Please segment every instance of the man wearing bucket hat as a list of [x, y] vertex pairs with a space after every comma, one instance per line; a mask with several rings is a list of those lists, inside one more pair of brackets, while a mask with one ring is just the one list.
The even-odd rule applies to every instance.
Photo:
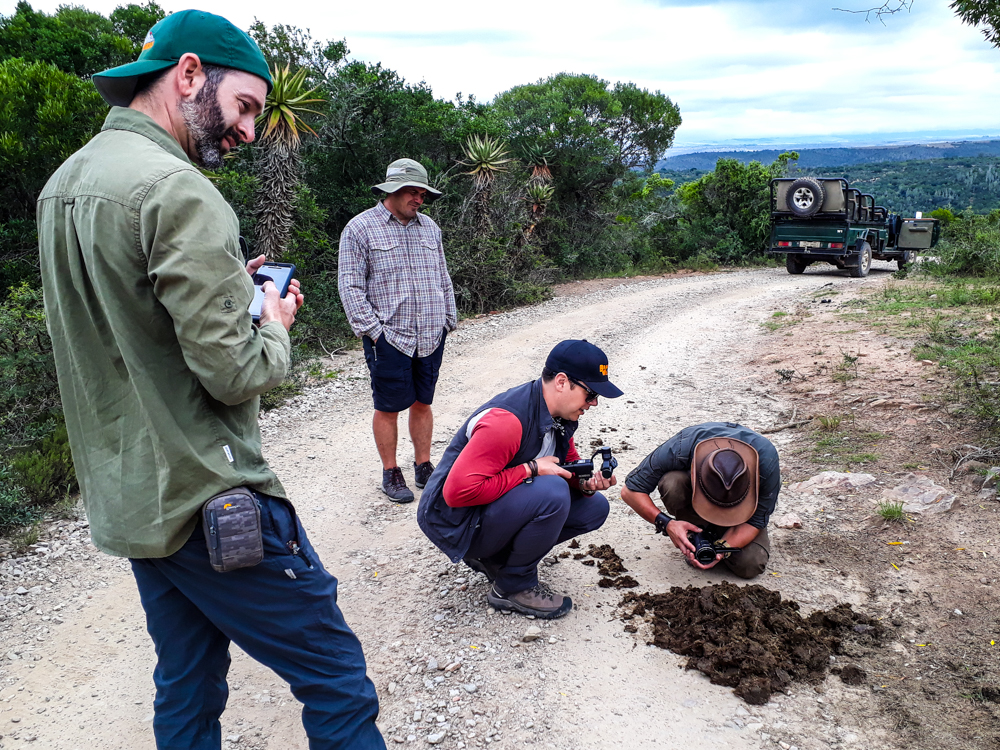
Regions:
[[[254, 139], [254, 118], [261, 113], [271, 82], [263, 55], [251, 38], [223, 18], [199, 11], [183, 11], [166, 17], [150, 30], [138, 61], [94, 75], [95, 85], [112, 108], [101, 133], [68, 159], [47, 183], [38, 200], [38, 232], [46, 311], [70, 443], [95, 546], [111, 554], [129, 558], [157, 656], [153, 732], [158, 749], [217, 750], [221, 745], [221, 717], [227, 701], [231, 642], [280, 675], [303, 704], [303, 725], [312, 749], [385, 748], [375, 722], [379, 707], [360, 644], [336, 605], [337, 581], [321, 565], [277, 477], [263, 458], [258, 424], [259, 396], [282, 381], [289, 367], [289, 329], [303, 300], [295, 280], [284, 298], [268, 283], [258, 326], [247, 312], [254, 292], [251, 278], [264, 256], [243, 264], [237, 216], [197, 166], [215, 168], [229, 149]], [[228, 568], [215, 558], [224, 528], [201, 514], [214, 497], [239, 498], [245, 503], [237, 546], [254, 552]]]
[[414, 450], [415, 485], [422, 489], [434, 468], [429, 458], [433, 428], [432, 404], [447, 333], [457, 326], [456, 304], [438, 225], [419, 210], [423, 203], [435, 201], [442, 193], [429, 185], [426, 169], [416, 161], [403, 158], [392, 162], [387, 168], [385, 181], [371, 188], [373, 194], [382, 198], [376, 205], [351, 219], [341, 235], [339, 253], [339, 291], [348, 320], [355, 334], [361, 337], [370, 374], [374, 406], [373, 431], [382, 466], [382, 490], [392, 501], [405, 504], [415, 499], [397, 462], [398, 413], [409, 409], [408, 426]]
[[[735, 423], [706, 423], [683, 429], [652, 452], [627, 476], [621, 497], [634, 511], [668, 537], [694, 568], [710, 569], [720, 562], [739, 578], [753, 578], [763, 572], [769, 559], [768, 521], [774, 511], [781, 485], [778, 455], [772, 443], [761, 435]], [[696, 559], [692, 535], [703, 530], [719, 540], [714, 542], [718, 552], [714, 560], [703, 564]], [[651, 492], [658, 488], [660, 499], [668, 513], [661, 512], [652, 501]], [[726, 552], [727, 546], [741, 551]]]
[[599, 491], [616, 484], [616, 478], [605, 479], [599, 472], [581, 483], [558, 464], [579, 459], [573, 438], [580, 417], [602, 397], [615, 398], [623, 394], [608, 378], [608, 359], [598, 347], [584, 340], [568, 340], [556, 345], [550, 353], [540, 378], [502, 393], [478, 408], [457, 432], [422, 494], [416, 518], [422, 530], [454, 563], [464, 559], [469, 567], [485, 574], [492, 585], [486, 599], [495, 608], [545, 619], [560, 617], [572, 608], [571, 598], [557, 592], [538, 579], [537, 563], [557, 544], [601, 527], [609, 514], [609, 503]]

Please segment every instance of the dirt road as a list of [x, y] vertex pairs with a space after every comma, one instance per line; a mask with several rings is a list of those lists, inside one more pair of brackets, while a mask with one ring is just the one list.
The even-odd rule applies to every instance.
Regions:
[[[626, 632], [612, 614], [621, 593], [597, 587], [597, 571], [569, 558], [542, 570], [543, 577], [572, 596], [577, 607], [565, 619], [543, 624], [489, 610], [484, 577], [450, 563], [422, 536], [414, 520], [416, 505], [394, 506], [378, 491], [380, 469], [370, 432], [370, 393], [362, 357], [356, 352], [334, 358], [341, 373], [262, 419], [265, 453], [286, 485], [325, 564], [341, 581], [339, 602], [364, 646], [382, 707], [379, 721], [389, 745], [463, 747], [598, 749], [623, 744], [639, 749], [795, 747], [887, 747], [878, 727], [856, 725], [850, 706], [868, 695], [828, 678], [823, 695], [806, 685], [761, 707], [748, 707], [723, 688], [680, 666], [683, 660]], [[682, 426], [708, 420], [734, 420], [758, 429], [775, 424], [783, 404], [760, 391], [749, 367], [764, 335], [761, 322], [799, 297], [831, 284], [834, 288], [883, 283], [885, 270], [859, 281], [828, 272], [794, 276], [774, 269], [643, 281], [554, 299], [538, 306], [464, 322], [449, 339], [435, 406], [435, 459], [468, 413], [495, 393], [537, 376], [548, 350], [563, 338], [588, 338], [608, 352], [611, 378], [627, 395], [589, 410], [576, 436], [581, 452], [595, 440], [613, 446], [620, 460], [619, 480], [647, 453]], [[3, 748], [152, 749], [153, 653], [127, 563], [94, 552], [83, 522], [65, 521], [49, 530], [32, 558], [0, 563], [5, 615], [0, 673], [0, 735]], [[282, 682], [234, 649], [229, 707], [223, 718], [226, 748], [307, 748], [295, 702]], [[721, 580], [723, 573], [697, 573], [622, 504], [613, 487], [611, 514], [605, 527], [579, 541], [614, 545], [644, 592]], [[862, 602], [861, 585], [847, 577], [827, 582], [790, 572], [761, 581], [809, 606]], [[770, 570], [786, 571], [779, 531]], [[520, 636], [530, 624], [541, 625], [542, 638], [523, 644]], [[412, 449], [404, 438], [400, 447], [401, 465], [410, 466]]]

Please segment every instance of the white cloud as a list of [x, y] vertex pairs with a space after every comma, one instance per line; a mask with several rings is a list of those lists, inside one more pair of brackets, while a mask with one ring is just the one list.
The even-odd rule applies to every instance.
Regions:
[[[215, 0], [200, 7], [225, 16], [244, 29], [257, 17], [269, 25], [283, 23], [310, 28], [315, 38], [345, 38], [354, 58], [381, 63], [413, 82], [425, 80], [439, 96], [449, 98], [459, 91], [486, 101], [505, 89], [563, 71], [593, 73], [611, 81], [628, 80], [669, 95], [680, 107], [684, 121], [677, 142], [741, 138], [941, 130], [1000, 133], [1000, 50], [989, 48], [977, 30], [961, 24], [944, 3], [917, 2], [911, 14], [888, 19], [885, 26], [831, 10], [803, 7], [794, 0], [755, 2], [687, 2], [624, 0], [615, 3], [560, 0], [516, 0], [500, 5], [476, 5], [450, 0], [421, 6], [390, 0], [369, 4], [272, 3], [261, 0]], [[124, 0], [84, 1], [86, 6], [107, 14]], [[61, 0], [44, 0], [33, 6], [51, 13]], [[14, 0], [0, 0], [0, 13], [13, 13]]]

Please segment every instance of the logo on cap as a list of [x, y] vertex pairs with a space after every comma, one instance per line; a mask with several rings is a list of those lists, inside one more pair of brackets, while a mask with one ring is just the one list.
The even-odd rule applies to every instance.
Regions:
[[599, 367], [601, 374], [605, 376], [605, 378], [608, 374], [608, 365], [604, 364], [600, 364]]
[[154, 46], [154, 39], [153, 35], [150, 30], [145, 37], [143, 46], [141, 52], [145, 52], [146, 51]]

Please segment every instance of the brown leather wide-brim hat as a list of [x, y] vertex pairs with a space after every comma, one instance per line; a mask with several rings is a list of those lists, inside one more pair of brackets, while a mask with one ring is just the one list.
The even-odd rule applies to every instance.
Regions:
[[695, 448], [691, 467], [692, 505], [696, 514], [709, 523], [722, 527], [731, 527], [747, 522], [753, 515], [757, 507], [759, 491], [759, 458], [755, 449], [745, 442], [730, 438], [714, 438], [700, 441]]

